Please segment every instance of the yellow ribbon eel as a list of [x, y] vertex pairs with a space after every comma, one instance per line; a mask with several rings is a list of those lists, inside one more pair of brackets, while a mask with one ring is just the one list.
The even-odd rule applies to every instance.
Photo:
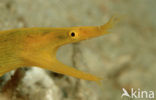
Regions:
[[56, 59], [56, 52], [59, 47], [63, 45], [76, 42], [94, 37], [100, 36], [107, 33], [114, 23], [114, 17], [112, 17], [107, 23], [101, 26], [93, 26], [75, 27], [55, 28], [27, 28], [15, 29], [3, 31], [0, 32], [0, 76], [1, 76], [7, 72], [11, 71], [20, 67], [29, 66], [36, 66], [50, 70], [59, 73], [63, 74], [86, 80], [94, 81], [98, 83], [100, 82], [101, 78], [95, 76], [91, 74], [83, 72], [72, 67], [67, 66], [60, 62]]

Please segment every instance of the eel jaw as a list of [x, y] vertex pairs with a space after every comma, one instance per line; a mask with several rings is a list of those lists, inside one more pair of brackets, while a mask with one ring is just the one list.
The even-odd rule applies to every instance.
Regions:
[[110, 33], [109, 30], [120, 20], [114, 16], [111, 18], [110, 19], [106, 24], [99, 26], [93, 26], [81, 27], [77, 27], [79, 28], [75, 31], [78, 33], [79, 33], [79, 38], [77, 42], [81, 40], [83, 40], [96, 37], [102, 36], [102, 35]]
[[66, 65], [62, 63], [56, 59], [55, 58], [55, 63], [52, 65], [55, 67], [51, 68], [53, 67], [50, 67], [50, 70], [55, 72], [69, 76], [72, 76], [76, 78], [87, 80], [91, 81], [95, 81], [96, 83], [100, 84], [100, 80], [102, 80], [102, 78], [96, 76], [82, 71], [76, 69], [72, 67]]

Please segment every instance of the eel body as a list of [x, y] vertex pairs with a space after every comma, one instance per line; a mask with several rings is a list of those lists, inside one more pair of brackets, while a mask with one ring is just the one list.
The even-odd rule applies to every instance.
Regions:
[[50, 70], [54, 72], [60, 73], [62, 74], [71, 76], [82, 79], [87, 80], [98, 82], [102, 79], [98, 77], [88, 73], [81, 71], [69, 66], [65, 65], [56, 59], [56, 53], [58, 48], [63, 45], [76, 42], [87, 39], [103, 35], [110, 32], [107, 31], [113, 26], [114, 22], [114, 18], [111, 18], [106, 24], [99, 26], [89, 26], [75, 27], [55, 28], [27, 28], [15, 29], [3, 31], [0, 32], [0, 76], [1, 76], [7, 72], [11, 71], [20, 67], [29, 66], [36, 66]]

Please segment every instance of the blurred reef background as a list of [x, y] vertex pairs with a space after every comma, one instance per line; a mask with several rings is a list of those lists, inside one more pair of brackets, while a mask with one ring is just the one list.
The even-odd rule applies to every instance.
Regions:
[[[101, 25], [107, 22], [111, 16], [116, 15], [123, 16], [118, 24], [112, 29], [112, 33], [107, 35], [84, 41], [74, 44], [66, 45], [60, 48], [57, 55], [58, 59], [64, 63], [68, 65], [72, 66], [78, 69], [103, 77], [104, 79], [101, 86], [98, 86], [96, 83], [78, 79], [71, 77], [62, 75], [55, 73], [42, 69], [34, 67], [32, 68], [23, 68], [12, 71], [6, 74], [0, 78], [0, 100], [121, 100], [122, 88], [129, 89], [133, 88], [138, 89], [150, 91], [151, 90], [156, 92], [156, 80], [154, 76], [156, 76], [156, 12], [155, 14], [156, 6], [156, 0], [0, 0], [0, 30], [4, 30], [17, 28], [28, 27], [60, 27], [83, 26], [88, 26]], [[124, 100], [129, 100], [129, 98], [124, 98]]]

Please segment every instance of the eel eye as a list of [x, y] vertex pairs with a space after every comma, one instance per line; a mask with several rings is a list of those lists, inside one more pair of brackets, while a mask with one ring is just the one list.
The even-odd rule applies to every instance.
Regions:
[[72, 31], [72, 32], [69, 33], [69, 36], [74, 39], [78, 37], [78, 33]]
[[75, 33], [73, 32], [71, 32], [71, 37], [75, 37]]

